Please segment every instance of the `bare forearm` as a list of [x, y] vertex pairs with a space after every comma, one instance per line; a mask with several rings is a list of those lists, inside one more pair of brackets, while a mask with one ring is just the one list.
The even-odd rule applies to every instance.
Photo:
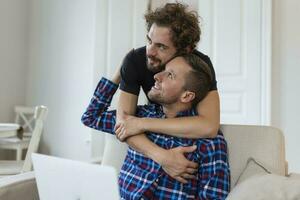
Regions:
[[156, 132], [177, 137], [192, 138], [208, 138], [215, 137], [217, 133], [219, 126], [218, 122], [214, 122], [205, 118], [201, 116], [196, 116], [192, 117], [169, 118], [166, 119], [146, 118], [141, 119], [141, 127], [143, 127], [143, 130], [146, 131]]
[[173, 118], [163, 119], [145, 119], [144, 117], [139, 125], [144, 132], [146, 131], [159, 132], [165, 134], [179, 137], [192, 138], [212, 138], [216, 136], [220, 125], [220, 109], [219, 96], [216, 90], [208, 93], [208, 94], [197, 106], [197, 110], [199, 114], [198, 116], [188, 117]]
[[137, 151], [141, 153], [160, 164], [162, 163], [162, 155], [167, 151], [149, 140], [145, 135], [146, 134], [140, 134], [138, 135], [132, 136], [126, 139], [126, 143], [131, 147]]
[[[159, 157], [164, 149], [161, 148], [152, 142], [143, 134], [139, 134], [128, 138], [126, 139], [126, 143], [131, 147], [137, 151], [142, 153], [146, 156], [159, 163], [160, 163], [160, 157]], [[125, 114], [132, 115], [136, 114], [135, 113], [137, 100], [137, 97], [135, 96], [121, 91], [117, 112], [117, 123], [125, 120]]]

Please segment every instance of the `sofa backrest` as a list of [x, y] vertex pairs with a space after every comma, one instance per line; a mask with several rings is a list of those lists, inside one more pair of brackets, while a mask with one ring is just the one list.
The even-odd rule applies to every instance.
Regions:
[[239, 176], [243, 170], [246, 166], [247, 160], [251, 157], [260, 162], [268, 169], [275, 174], [281, 175], [285, 175], [286, 169], [285, 150], [285, 146], [284, 137], [282, 133], [279, 129], [273, 127], [267, 126], [241, 125], [221, 125], [221, 130], [222, 130], [228, 144], [229, 161], [231, 173], [231, 189], [234, 186]]
[[[285, 146], [284, 137], [282, 133], [279, 129], [267, 126], [239, 125], [221, 125], [221, 128], [228, 144], [229, 161], [231, 173], [231, 189], [234, 186], [239, 176], [245, 167], [247, 162], [248, 158], [252, 157], [257, 160], [263, 163], [266, 168], [276, 174], [285, 175]], [[121, 143], [113, 136], [107, 134], [106, 139], [106, 144], [103, 157], [102, 164], [112, 166], [116, 168], [119, 172], [126, 154], [127, 147], [126, 143]]]

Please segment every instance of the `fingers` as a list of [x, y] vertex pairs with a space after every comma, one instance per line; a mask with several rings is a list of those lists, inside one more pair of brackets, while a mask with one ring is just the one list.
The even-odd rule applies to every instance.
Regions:
[[196, 168], [186, 168], [186, 173], [191, 174], [195, 174], [196, 173], [198, 169]]
[[124, 127], [122, 127], [121, 132], [119, 135], [119, 138], [118, 138], [121, 142], [125, 141], [126, 137], [127, 137], [126, 132]]
[[185, 180], [190, 179], [194, 179], [197, 177], [195, 175], [187, 173], [183, 173], [182, 175], [181, 173], [181, 177], [185, 179]]
[[189, 153], [195, 151], [197, 147], [196, 145], [192, 145], [194, 146], [181, 147], [180, 149], [182, 153]]
[[120, 124], [117, 126], [115, 126], [115, 133], [117, 137], [118, 139], [120, 134], [121, 134], [122, 130], [122, 125]]
[[121, 125], [121, 123], [117, 123], [114, 128], [114, 130], [117, 130]]
[[[180, 147], [181, 154], [182, 153], [189, 153], [195, 151], [197, 147], [196, 145], [192, 145], [194, 146]], [[190, 161], [187, 159], [186, 158], [187, 163], [186, 161], [186, 167], [188, 168], [192, 168], [196, 169], [198, 168], [198, 164], [194, 162]]]
[[115, 132], [117, 139], [121, 141], [122, 143], [126, 138], [126, 132], [124, 127], [121, 123], [118, 127], [116, 125], [117, 130], [116, 128]]
[[177, 176], [173, 178], [180, 182], [185, 184], [189, 182], [188, 181], [182, 177], [181, 176]]
[[191, 179], [195, 179], [196, 177], [196, 176], [191, 174], [185, 173], [181, 174], [180, 176], [176, 176], [173, 178], [180, 182], [186, 184], [184, 183], [188, 183], [188, 180]]
[[198, 164], [192, 161], [188, 161], [187, 164], [187, 168], [199, 169], [198, 168]]

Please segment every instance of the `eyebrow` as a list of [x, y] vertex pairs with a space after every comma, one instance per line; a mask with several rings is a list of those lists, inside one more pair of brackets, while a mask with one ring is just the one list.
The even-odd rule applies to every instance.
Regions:
[[[162, 43], [155, 43], [156, 46], [165, 46], [163, 47], [168, 48], [170, 47]], [[152, 41], [153, 40], [149, 37], [148, 33], [146, 36], [148, 40]]]
[[[168, 72], [169, 72], [175, 77], [176, 77], [176, 73], [171, 69], [169, 69]], [[166, 71], [166, 70], [165, 69], [165, 71]]]

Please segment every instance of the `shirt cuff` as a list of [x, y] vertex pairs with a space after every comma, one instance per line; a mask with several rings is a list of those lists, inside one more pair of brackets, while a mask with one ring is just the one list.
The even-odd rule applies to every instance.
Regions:
[[103, 77], [102, 77], [98, 84], [96, 89], [94, 93], [96, 97], [103, 96], [108, 97], [108, 98], [113, 96], [117, 90], [118, 89], [118, 85], [111, 81]]

